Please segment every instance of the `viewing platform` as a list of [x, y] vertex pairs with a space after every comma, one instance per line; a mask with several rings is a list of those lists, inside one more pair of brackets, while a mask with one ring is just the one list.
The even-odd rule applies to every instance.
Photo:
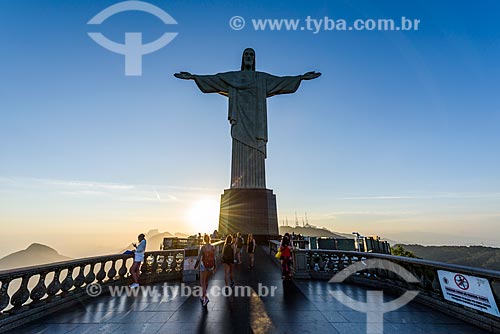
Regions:
[[[345, 261], [351, 263], [355, 257], [381, 257], [394, 260], [413, 272], [420, 268], [422, 277], [430, 276], [430, 271], [436, 263], [387, 255], [363, 254], [357, 252], [315, 251], [297, 250], [294, 254], [294, 280], [282, 281], [279, 264], [273, 255], [277, 245], [271, 241], [270, 246], [258, 246], [255, 258], [255, 269], [249, 269], [246, 254], [243, 255], [243, 263], [234, 265], [235, 286], [229, 296], [211, 294], [210, 290], [224, 291], [224, 271], [221, 263], [209, 281], [209, 302], [206, 308], [202, 307], [198, 296], [183, 295], [181, 288], [194, 290], [198, 282], [181, 283], [184, 260], [181, 249], [146, 253], [147, 260], [142, 268], [142, 285], [135, 296], [125, 293], [115, 297], [106, 292], [111, 287], [125, 286], [130, 282], [126, 276], [131, 257], [124, 255], [77, 260], [26, 269], [0, 272], [0, 305], [4, 310], [0, 317], [1, 331], [10, 334], [117, 333], [239, 333], [367, 333], [367, 314], [353, 310], [348, 303], [339, 301], [331, 292], [341, 292], [358, 301], [366, 302], [368, 290], [384, 290], [384, 300], [388, 302], [397, 298], [405, 287], [394, 276], [389, 280], [370, 270], [371, 275], [359, 275], [345, 284], [328, 283], [330, 262], [325, 262], [315, 268], [315, 256], [338, 255], [336, 266], [340, 269]], [[417, 298], [397, 310], [383, 314], [383, 324], [369, 328], [374, 332], [399, 334], [412, 333], [436, 334], [449, 333], [477, 334], [482, 333], [499, 333], [499, 318], [456, 305], [447, 304], [432, 287], [435, 281], [430, 280], [420, 291], [421, 298]], [[477, 269], [476, 275], [485, 275], [493, 286], [499, 282], [500, 273]], [[96, 297], [90, 297], [86, 286], [99, 282], [103, 293]], [[237, 287], [251, 293], [235, 297]], [[16, 281], [21, 281], [14, 289], [8, 286]], [[219, 255], [222, 246], [219, 242], [216, 246]], [[453, 269], [440, 263], [442, 269]], [[434, 295], [435, 305], [429, 298]]]

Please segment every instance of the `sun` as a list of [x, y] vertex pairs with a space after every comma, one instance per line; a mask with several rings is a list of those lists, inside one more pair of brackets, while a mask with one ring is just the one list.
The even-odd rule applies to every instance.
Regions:
[[215, 199], [211, 198], [205, 198], [194, 202], [192, 207], [188, 211], [186, 216], [187, 220], [190, 225], [190, 229], [197, 232], [202, 233], [212, 232], [215, 229], [217, 229], [219, 217], [219, 203]]

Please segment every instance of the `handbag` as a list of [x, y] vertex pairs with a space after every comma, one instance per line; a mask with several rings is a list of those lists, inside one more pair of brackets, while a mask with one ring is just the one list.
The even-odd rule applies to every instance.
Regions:
[[279, 259], [281, 258], [281, 251], [278, 251], [275, 255], [276, 258]]

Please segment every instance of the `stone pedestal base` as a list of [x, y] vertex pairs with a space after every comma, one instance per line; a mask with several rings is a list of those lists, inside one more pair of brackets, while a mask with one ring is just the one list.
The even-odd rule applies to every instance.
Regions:
[[224, 194], [221, 195], [221, 199], [219, 225], [218, 231], [223, 234], [241, 232], [245, 237], [252, 232], [258, 244], [266, 243], [270, 239], [275, 239], [278, 235], [278, 225], [277, 214], [276, 197], [271, 190], [260, 188], [235, 188], [224, 190]]

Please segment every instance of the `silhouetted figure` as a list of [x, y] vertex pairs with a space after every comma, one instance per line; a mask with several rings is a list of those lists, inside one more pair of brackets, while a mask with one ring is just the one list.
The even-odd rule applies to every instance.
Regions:
[[291, 273], [290, 269], [291, 263], [291, 254], [293, 247], [291, 246], [291, 242], [289, 238], [286, 236], [284, 236], [281, 243], [280, 250], [281, 254], [282, 274], [282, 279], [290, 279], [291, 277]]
[[244, 245], [243, 238], [241, 232], [238, 232], [236, 238], [235, 247], [236, 245], [236, 252], [235, 250], [236, 255], [236, 259], [238, 264], [241, 264], [241, 255], [243, 252], [243, 243]]
[[179, 79], [194, 80], [200, 90], [204, 93], [216, 93], [229, 97], [229, 109], [228, 118], [231, 125], [231, 135], [233, 139], [232, 148], [231, 183], [231, 188], [266, 188], [265, 181], [265, 170], [266, 148], [268, 140], [267, 117], [267, 98], [277, 95], [294, 93], [299, 87], [302, 80], [310, 80], [319, 77], [322, 73], [308, 72], [302, 75], [290, 76], [276, 76], [263, 72], [256, 71], [255, 60], [255, 52], [252, 48], [248, 48], [243, 51], [242, 57], [241, 70], [221, 73], [213, 75], [195, 75], [188, 72], [180, 72], [173, 75]]
[[[234, 287], [233, 273], [234, 259], [234, 253], [233, 238], [230, 234], [226, 238], [223, 248], [222, 260], [224, 267], [224, 277], [226, 286], [231, 285], [229, 286]], [[230, 282], [230, 284], [227, 283]]]
[[247, 250], [249, 258], [249, 268], [252, 269], [254, 268], [254, 255], [256, 248], [256, 242], [254, 238], [252, 233], [251, 232], [248, 236], [247, 243]]

